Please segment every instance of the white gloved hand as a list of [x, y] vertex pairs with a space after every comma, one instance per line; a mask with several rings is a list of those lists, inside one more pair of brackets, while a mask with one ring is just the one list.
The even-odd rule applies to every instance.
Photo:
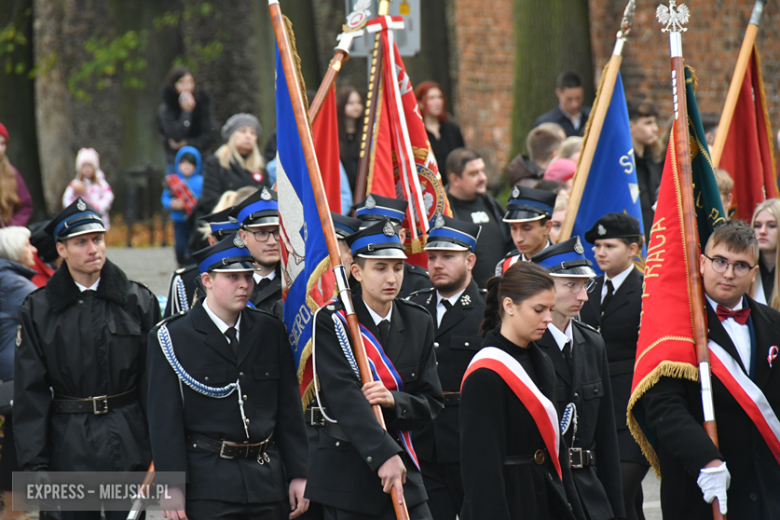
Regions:
[[730, 485], [730, 474], [724, 461], [720, 466], [712, 468], [701, 468], [697, 483], [702, 491], [704, 500], [708, 503], [712, 503], [716, 497], [719, 503], [719, 508], [722, 515], [727, 515], [727, 490]]

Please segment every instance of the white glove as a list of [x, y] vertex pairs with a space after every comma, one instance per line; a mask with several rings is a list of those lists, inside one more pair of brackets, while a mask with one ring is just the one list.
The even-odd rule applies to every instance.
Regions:
[[727, 514], [727, 494], [726, 490], [729, 488], [731, 476], [724, 461], [720, 466], [712, 468], [701, 468], [697, 483], [702, 491], [704, 500], [708, 503], [712, 503], [715, 498], [718, 498], [720, 512], [723, 516]]

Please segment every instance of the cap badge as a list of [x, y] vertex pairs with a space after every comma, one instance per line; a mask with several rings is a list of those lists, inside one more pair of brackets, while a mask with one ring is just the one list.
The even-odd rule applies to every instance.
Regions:
[[467, 306], [465, 305], [470, 305], [471, 301], [471, 297], [469, 295], [465, 294], [460, 299], [462, 305]]
[[383, 228], [383, 232], [386, 236], [391, 237], [395, 235], [396, 234], [395, 229], [391, 222], [387, 221], [384, 226]]
[[434, 227], [438, 229], [443, 228], [445, 224], [444, 217], [440, 214], [436, 216]]
[[233, 244], [237, 247], [239, 248], [243, 248], [246, 246], [245, 245], [241, 237], [238, 233], [236, 233], [233, 240]]
[[262, 200], [268, 201], [271, 200], [272, 197], [269, 191], [264, 187], [262, 191], [261, 196]]
[[584, 249], [579, 239], [579, 237], [577, 237], [577, 239], [574, 245], [574, 251], [578, 254], [582, 255], [584, 253]]
[[514, 186], [514, 188], [511, 194], [511, 197], [516, 199], [517, 198], [519, 197], [520, 193], [519, 187], [518, 186]]
[[604, 227], [603, 225], [599, 224], [598, 227], [597, 231], [600, 236], [606, 235], [607, 231]]
[[87, 207], [85, 202], [80, 198], [79, 199], [76, 206], [77, 206], [78, 210], [83, 211], [85, 211]]
[[238, 223], [238, 219], [237, 218], [232, 216], [228, 216], [228, 221], [233, 224], [237, 224]]
[[369, 194], [365, 201], [365, 205], [364, 203], [365, 208], [371, 210], [375, 208], [376, 206], [376, 202], [372, 195], [370, 194]]

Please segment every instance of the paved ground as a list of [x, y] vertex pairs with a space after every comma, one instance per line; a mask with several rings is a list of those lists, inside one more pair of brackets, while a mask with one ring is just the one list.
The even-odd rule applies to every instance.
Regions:
[[[173, 248], [109, 248], [106, 255], [125, 271], [130, 278], [145, 284], [157, 295], [166, 295], [171, 273], [177, 268]], [[646, 520], [661, 520], [660, 501], [660, 484], [652, 470], [648, 474], [643, 484], [644, 494], [644, 507]], [[163, 516], [156, 513], [146, 517], [155, 520], [159, 520]]]

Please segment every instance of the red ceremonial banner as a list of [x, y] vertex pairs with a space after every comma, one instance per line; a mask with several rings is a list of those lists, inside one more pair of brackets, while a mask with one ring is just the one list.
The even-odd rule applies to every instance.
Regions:
[[312, 136], [323, 183], [330, 210], [337, 213], [341, 213], [340, 181], [341, 181], [340, 170], [339, 143], [338, 133], [337, 110], [335, 96], [335, 87], [333, 85], [326, 96], [319, 113], [312, 123]]
[[758, 52], [755, 46], [746, 70], [726, 142], [718, 166], [728, 172], [734, 180], [734, 201], [737, 211], [737, 218], [751, 223], [754, 208], [766, 199], [779, 197], [776, 178], [772, 135], [767, 112], [766, 100]]

